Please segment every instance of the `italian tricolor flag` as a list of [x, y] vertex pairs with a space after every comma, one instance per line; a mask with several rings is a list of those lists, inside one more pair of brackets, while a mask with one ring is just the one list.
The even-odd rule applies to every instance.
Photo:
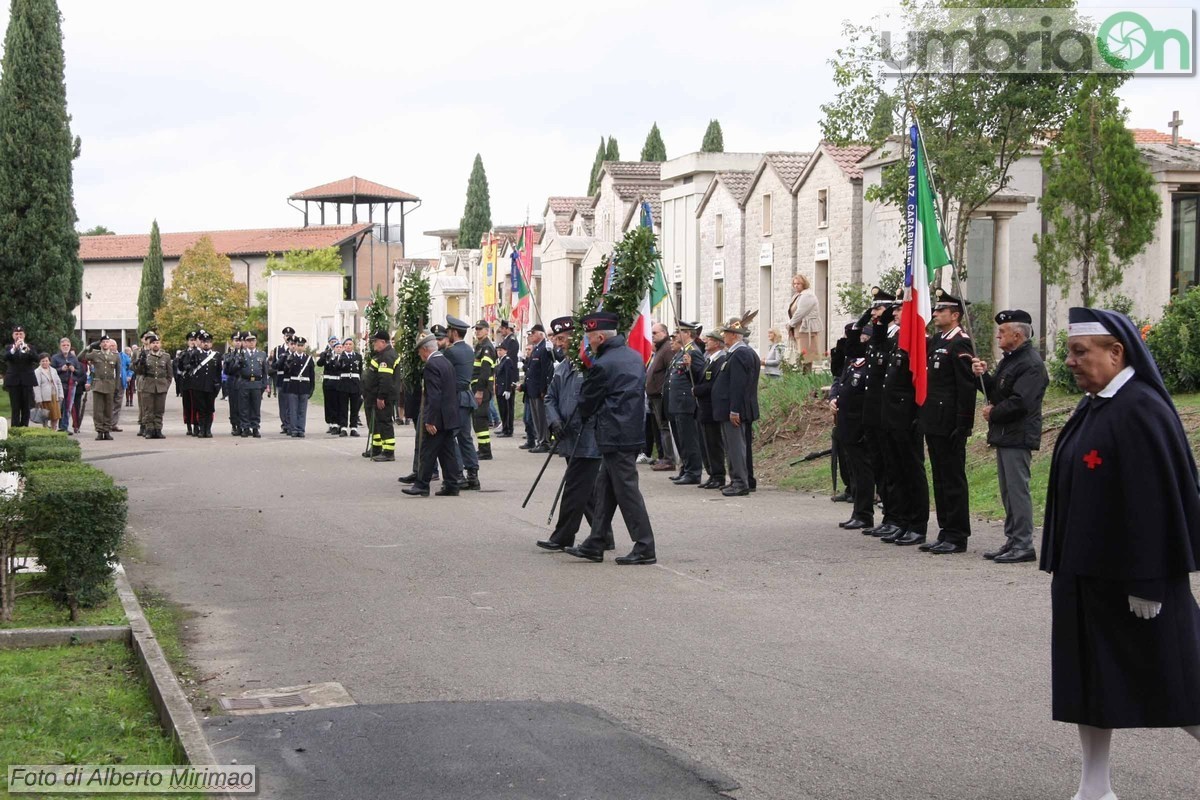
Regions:
[[[654, 348], [651, 336], [652, 316], [652, 309], [658, 306], [667, 295], [667, 291], [660, 260], [656, 262], [652, 285], [647, 290], [640, 301], [638, 313], [632, 324], [628, 339], [629, 346], [642, 355], [644, 363], [648, 363], [654, 354]], [[641, 226], [652, 229], [653, 225], [652, 215], [648, 201], [642, 201], [640, 220]]]
[[899, 334], [898, 346], [908, 353], [917, 404], [922, 406], [927, 396], [927, 377], [926, 330], [931, 318], [930, 288], [936, 270], [951, 263], [940, 234], [934, 193], [929, 180], [923, 145], [918, 125], [914, 124], [910, 131], [908, 198], [906, 208], [907, 247], [904, 284], [905, 288]]

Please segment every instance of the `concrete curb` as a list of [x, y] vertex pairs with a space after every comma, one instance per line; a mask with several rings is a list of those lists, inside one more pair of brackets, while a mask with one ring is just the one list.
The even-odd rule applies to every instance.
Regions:
[[171, 736], [176, 746], [192, 766], [217, 765], [216, 761], [191, 706], [153, 633], [123, 569], [118, 568], [115, 573], [116, 589], [128, 619], [132, 637], [132, 648], [148, 680], [151, 699], [158, 713], [160, 724]]
[[131, 630], [129, 626], [82, 626], [71, 628], [33, 628], [0, 630], [0, 650], [33, 647], [60, 646], [75, 644], [115, 641], [121, 641], [127, 643], [131, 642]]

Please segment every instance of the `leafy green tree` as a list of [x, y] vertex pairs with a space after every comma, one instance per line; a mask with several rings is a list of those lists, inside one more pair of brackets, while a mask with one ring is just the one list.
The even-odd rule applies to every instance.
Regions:
[[248, 315], [248, 287], [234, 279], [228, 257], [217, 253], [210, 238], [205, 236], [185, 251], [173, 273], [171, 287], [166, 291], [163, 305], [158, 309], [154, 320], [155, 328], [163, 341], [164, 349], [176, 349], [186, 345], [186, 332], [201, 326], [213, 335], [215, 341], [226, 341], [234, 331], [243, 327]]
[[667, 160], [667, 152], [659, 130], [655, 121], [653, 124], [642, 149], [640, 160], [643, 162], [662, 162]]
[[79, 234], [83, 236], [115, 235], [115, 232], [103, 225], [97, 225]]
[[268, 274], [274, 271], [335, 272], [344, 272], [341, 254], [337, 247], [332, 246], [327, 248], [308, 250], [294, 250], [285, 252], [281, 258], [274, 254], [268, 254], [265, 270]]
[[724, 153], [723, 133], [719, 121], [713, 118], [709, 123], [704, 135], [701, 147], [701, 152], [710, 153]]
[[615, 138], [610, 136], [607, 141], [604, 161], [620, 161], [620, 156], [618, 144]]
[[1119, 285], [1124, 268], [1151, 242], [1162, 211], [1153, 176], [1141, 157], [1131, 132], [1125, 127], [1125, 113], [1120, 107], [1113, 79], [1090, 74], [1071, 104], [1071, 115], [1044, 151], [1042, 163], [1046, 178], [1039, 207], [1048, 224], [1046, 234], [1034, 238], [1044, 279], [1067, 290], [1078, 284], [1083, 305], [1090, 306], [1094, 293]]
[[151, 327], [156, 312], [162, 306], [164, 291], [164, 270], [160, 231], [156, 220], [153, 220], [147, 256], [143, 261], [138, 303], [139, 330], [144, 332]]
[[475, 158], [468, 185], [465, 209], [459, 227], [459, 243], [462, 248], [479, 248], [483, 234], [492, 228], [488, 182], [481, 157], [478, 153]]
[[75, 328], [73, 309], [81, 300], [82, 273], [73, 197], [72, 162], [79, 152], [79, 140], [72, 136], [67, 111], [60, 13], [55, 0], [13, 0], [0, 69], [0, 287], [0, 327], [18, 322], [26, 326], [30, 342], [45, 349]]
[[[956, 63], [952, 69], [933, 72], [911, 68], [892, 83], [883, 73], [884, 58], [878, 22], [863, 25], [843, 24], [842, 44], [830, 61], [836, 90], [834, 99], [822, 106], [821, 137], [838, 144], [870, 141], [886, 128], [906, 132], [913, 119], [919, 119], [946, 233], [948, 252], [954, 264], [952, 286], [967, 277], [967, 239], [972, 215], [1012, 182], [1011, 168], [1040, 145], [1046, 131], [1060, 129], [1068, 113], [1068, 99], [1076, 93], [1084, 77], [1078, 73], [1012, 75], [996, 72], [971, 72], [967, 63]], [[949, 30], [951, 16], [976, 7], [1004, 7], [1015, 17], [1025, 17], [1030, 28], [1037, 28], [1041, 8], [1073, 9], [1075, 0], [903, 0], [901, 4], [914, 30]], [[903, 208], [907, 192], [907, 138], [904, 144], [885, 149], [898, 160], [883, 171], [882, 186], [868, 188], [864, 198]], [[1074, 28], [1089, 31], [1086, 21], [1076, 18]], [[892, 118], [888, 126], [885, 113], [890, 105]]]
[[605, 159], [605, 141], [603, 136], [601, 136], [599, 146], [593, 163], [587, 191], [588, 196], [593, 196], [599, 187], [599, 174]]

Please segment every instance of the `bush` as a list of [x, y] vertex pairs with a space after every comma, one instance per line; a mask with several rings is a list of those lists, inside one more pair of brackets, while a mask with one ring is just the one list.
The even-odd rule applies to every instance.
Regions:
[[10, 429], [10, 437], [0, 444], [4, 450], [4, 457], [0, 461], [0, 469], [15, 470], [29, 460], [27, 455], [30, 450], [62, 449], [74, 451], [75, 456], [72, 460], [79, 460], [80, 447], [78, 442], [63, 432], [51, 431], [40, 428], [20, 428]]
[[995, 343], [995, 315], [993, 303], [988, 302], [978, 302], [969, 304], [967, 308], [968, 323], [976, 354], [985, 359], [989, 359]]
[[1056, 335], [1053, 357], [1047, 360], [1047, 367], [1050, 379], [1051, 385], [1072, 394], [1081, 394], [1082, 390], [1078, 386], [1071, 371], [1066, 367], [1068, 332], [1064, 329], [1060, 329]]
[[1162, 320], [1151, 327], [1146, 337], [1147, 343], [1158, 365], [1168, 389], [1172, 392], [1192, 392], [1200, 390], [1200, 286], [1173, 298], [1165, 308]]
[[57, 443], [34, 446], [25, 449], [21, 466], [23, 472], [27, 471], [30, 465], [45, 461], [53, 461], [79, 463], [81, 458], [81, 451], [77, 443], [71, 442], [70, 445], [61, 445]]
[[44, 568], [56, 601], [70, 609], [71, 620], [78, 620], [79, 608], [102, 598], [111, 575], [111, 562], [115, 561], [122, 542], [126, 523], [126, 489], [115, 485], [108, 475], [88, 465], [72, 464], [59, 467], [39, 467], [30, 471], [27, 478], [24, 508], [30, 544]]

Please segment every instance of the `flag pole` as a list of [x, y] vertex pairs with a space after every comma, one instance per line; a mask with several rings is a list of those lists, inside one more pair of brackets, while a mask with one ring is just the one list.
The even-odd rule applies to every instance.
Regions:
[[[918, 131], [917, 141], [921, 149], [922, 161], [931, 190], [937, 198], [940, 194], [937, 188], [925, 145], [918, 117], [914, 108], [910, 106], [909, 110]], [[973, 333], [967, 308], [969, 304], [966, 294], [966, 284], [959, 280], [959, 288], [962, 311], [960, 321], [970, 337], [974, 341]], [[942, 216], [935, 202], [934, 210], [940, 233], [944, 242], [949, 241]], [[988, 397], [982, 376], [976, 376], [986, 401]], [[954, 273], [957, 278], [957, 260], [953, 260], [950, 265]]]

